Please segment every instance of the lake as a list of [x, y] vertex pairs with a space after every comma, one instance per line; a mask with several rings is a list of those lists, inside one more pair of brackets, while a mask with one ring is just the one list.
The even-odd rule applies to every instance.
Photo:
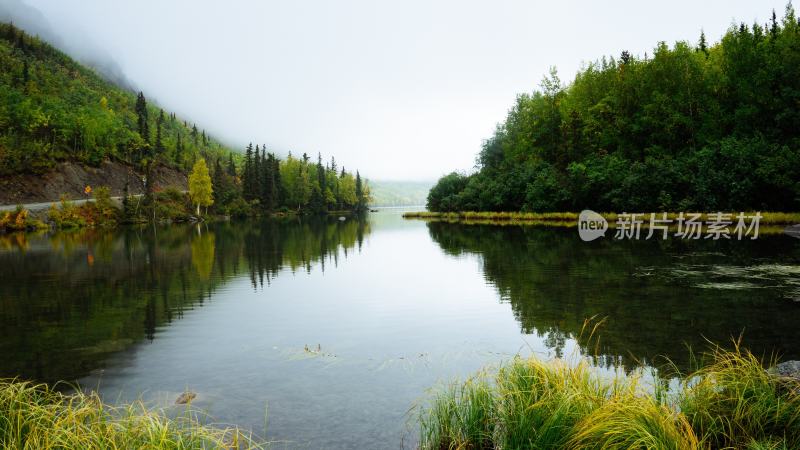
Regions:
[[[689, 368], [689, 348], [703, 352], [711, 342], [728, 343], [737, 336], [755, 353], [800, 360], [800, 240], [780, 234], [742, 241], [618, 241], [606, 239], [583, 243], [574, 228], [471, 225], [403, 220], [399, 209], [385, 209], [362, 220], [275, 220], [0, 236], [0, 376], [46, 381], [69, 380], [100, 393], [107, 403], [122, 403], [137, 400], [177, 415], [183, 408], [172, 403], [186, 389], [199, 394], [192, 406], [208, 413], [210, 422], [238, 425], [276, 442], [276, 448], [413, 448], [416, 437], [414, 407], [424, 401], [430, 389], [520, 354], [546, 358], [590, 355], [599, 370], [630, 370], [640, 365], [660, 366], [669, 358], [678, 368]], [[589, 329], [602, 322], [592, 337], [583, 324], [590, 318]]]

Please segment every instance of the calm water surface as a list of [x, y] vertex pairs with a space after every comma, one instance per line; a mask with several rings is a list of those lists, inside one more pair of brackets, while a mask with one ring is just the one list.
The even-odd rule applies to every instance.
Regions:
[[[214, 421], [242, 426], [287, 448], [394, 448], [415, 446], [414, 406], [423, 401], [429, 388], [522, 353], [546, 358], [591, 353], [600, 370], [658, 363], [665, 356], [684, 368], [688, 363], [686, 345], [702, 351], [710, 341], [725, 342], [742, 333], [745, 345], [757, 352], [800, 359], [800, 241], [781, 234], [744, 242], [610, 241], [581, 242], [574, 229], [456, 225], [403, 220], [398, 210], [388, 209], [359, 220], [317, 222], [269, 221], [36, 235], [0, 236], [0, 377], [19, 377], [44, 381], [76, 380], [85, 388], [98, 390], [108, 403], [140, 400], [177, 414], [174, 399], [187, 388], [199, 394], [193, 406], [206, 411]], [[597, 342], [580, 333], [585, 319], [606, 317]]]

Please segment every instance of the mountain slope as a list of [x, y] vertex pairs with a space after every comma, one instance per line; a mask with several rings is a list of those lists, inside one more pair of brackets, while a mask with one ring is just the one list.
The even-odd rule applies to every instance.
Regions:
[[41, 174], [51, 170], [61, 161], [73, 161], [97, 167], [107, 158], [138, 168], [151, 161], [185, 172], [198, 156], [221, 155], [230, 151], [195, 126], [151, 105], [137, 108], [137, 95], [105, 80], [92, 70], [78, 63], [57, 49], [37, 38], [30, 36], [11, 24], [0, 24], [0, 175], [23, 173]]

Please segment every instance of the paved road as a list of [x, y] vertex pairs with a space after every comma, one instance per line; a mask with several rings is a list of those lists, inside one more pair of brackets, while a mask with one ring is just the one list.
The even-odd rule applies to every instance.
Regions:
[[[33, 212], [47, 209], [54, 203], [59, 204], [61, 200], [56, 200], [51, 202], [31, 203], [25, 203], [21, 205], [28, 210]], [[0, 211], [13, 211], [18, 206], [15, 204], [13, 205], [0, 205]], [[70, 200], [71, 203], [78, 205], [85, 203], [88, 201], [94, 201], [94, 199], [81, 199], [77, 200]], [[111, 197], [111, 199], [121, 203], [122, 197], [120, 196], [118, 197]], [[137, 197], [142, 194], [134, 194], [136, 195], [131, 195], [131, 197]]]

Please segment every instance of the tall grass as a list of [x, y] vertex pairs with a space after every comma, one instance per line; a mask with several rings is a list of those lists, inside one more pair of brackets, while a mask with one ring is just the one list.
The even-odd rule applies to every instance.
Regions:
[[261, 448], [247, 435], [234, 428], [214, 428], [201, 425], [191, 413], [176, 419], [170, 419], [161, 413], [150, 411], [140, 403], [117, 407], [105, 406], [96, 395], [79, 393], [68, 395], [55, 391], [48, 386], [7, 380], [0, 382], [0, 448], [7, 449], [208, 449], [220, 448], [249, 449]]
[[800, 448], [800, 380], [774, 377], [754, 355], [736, 346], [729, 352], [716, 347], [709, 353], [710, 363], [682, 377], [679, 389], [670, 396], [641, 382], [641, 371], [601, 378], [584, 359], [572, 366], [560, 360], [545, 362], [535, 359], [515, 358], [492, 373], [485, 371], [463, 383], [454, 383], [437, 392], [420, 412], [420, 447], [427, 449], [522, 449], [535, 448], [596, 449], [721, 449], [726, 448], [777, 449]]
[[708, 447], [715, 448], [742, 448], [748, 445], [755, 448], [772, 445], [800, 448], [800, 383], [795, 379], [780, 378], [765, 371], [761, 361], [751, 353], [739, 350], [738, 343], [735, 350], [730, 352], [717, 347], [712, 351], [713, 362], [689, 375], [684, 382], [684, 392], [678, 405]]

